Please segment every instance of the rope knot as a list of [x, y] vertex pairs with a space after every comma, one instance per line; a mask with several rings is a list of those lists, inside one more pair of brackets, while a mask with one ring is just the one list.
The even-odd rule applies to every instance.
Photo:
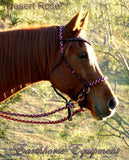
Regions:
[[72, 121], [72, 119], [71, 108], [74, 108], [74, 103], [67, 103], [66, 106], [68, 109], [68, 120], [71, 121]]

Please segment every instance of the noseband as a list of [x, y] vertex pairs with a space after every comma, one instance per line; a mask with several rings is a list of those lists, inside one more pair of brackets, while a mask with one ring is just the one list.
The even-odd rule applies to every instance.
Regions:
[[70, 102], [74, 99], [77, 99], [77, 103], [78, 102], [82, 101], [83, 102], [83, 106], [82, 107], [86, 108], [86, 106], [87, 96], [90, 91], [90, 88], [105, 80], [105, 78], [103, 77], [99, 78], [101, 79], [96, 79], [96, 80], [90, 83], [86, 83], [80, 78], [76, 72], [71, 66], [68, 62], [65, 57], [64, 48], [63, 49], [64, 45], [64, 42], [79, 41], [88, 43], [90, 45], [92, 44], [87, 40], [83, 38], [74, 38], [76, 37], [71, 38], [63, 39], [62, 31], [64, 26], [60, 26], [59, 31], [60, 48], [61, 59], [55, 66], [51, 71], [48, 76], [48, 80], [50, 76], [55, 69], [64, 61], [68, 67], [71, 71], [71, 73], [75, 75], [75, 76], [84, 86], [84, 87], [80, 89], [80, 91], [71, 98], [69, 102], [68, 102], [66, 98], [53, 87], [56, 93], [64, 99], [65, 99], [66, 103], [72, 103]]

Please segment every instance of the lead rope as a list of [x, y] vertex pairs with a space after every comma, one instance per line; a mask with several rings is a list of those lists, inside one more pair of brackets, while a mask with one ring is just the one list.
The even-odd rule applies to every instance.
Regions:
[[[14, 113], [2, 111], [0, 111], [0, 117], [11, 120], [19, 122], [21, 122], [35, 124], [56, 124], [61, 123], [67, 120], [71, 121], [72, 120], [72, 116], [73, 116], [79, 113], [79, 112], [83, 112], [84, 111], [83, 108], [82, 108], [75, 110], [72, 114], [71, 112], [71, 108], [75, 108], [74, 105], [75, 104], [70, 102], [72, 101], [67, 102], [69, 101], [53, 87], [54, 91], [62, 98], [65, 100], [66, 104], [66, 106], [52, 111], [47, 113], [40, 114], [34, 115], [24, 114]], [[30, 121], [26, 120], [18, 119], [11, 117], [12, 116], [20, 117], [33, 118], [46, 117], [58, 112], [65, 110], [66, 109], [68, 109], [68, 116], [59, 120], [53, 121]]]
[[[32, 115], [24, 114], [12, 113], [8, 112], [0, 111], [0, 116], [6, 119], [12, 120], [14, 121], [27, 123], [36, 124], [56, 124], [61, 123], [69, 119], [69, 116], [66, 117], [59, 120], [53, 121], [30, 121], [26, 120], [18, 119], [11, 117], [9, 117], [12, 116], [22, 117], [33, 118], [44, 117], [49, 116], [55, 113], [59, 112], [68, 108], [74, 108], [74, 105], [70, 104], [70, 105], [71, 106], [67, 105], [66, 106], [50, 112], [42, 114]], [[83, 112], [84, 110], [81, 108], [76, 110], [70, 115], [73, 116], [79, 113], [79, 112]], [[10, 116], [7, 116], [5, 115], [10, 115]]]

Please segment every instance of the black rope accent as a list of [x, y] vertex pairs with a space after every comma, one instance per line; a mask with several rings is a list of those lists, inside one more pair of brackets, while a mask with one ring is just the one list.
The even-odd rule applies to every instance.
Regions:
[[61, 56], [61, 59], [55, 66], [51, 71], [48, 76], [48, 80], [49, 78], [52, 73], [62, 62], [64, 58], [64, 56]]
[[90, 45], [92, 45], [91, 42], [83, 38], [69, 38], [62, 40], [64, 42], [77, 41], [85, 42], [89, 44]]
[[58, 95], [63, 99], [65, 100], [66, 104], [69, 104], [68, 100], [55, 88], [52, 86], [57, 95]]
[[74, 107], [74, 103], [71, 103], [71, 99], [68, 103], [68, 101], [57, 89], [52, 86], [57, 95], [58, 95], [65, 100], [66, 104], [66, 107], [68, 107], [68, 120], [71, 121], [72, 121], [71, 107], [72, 106], [73, 106], [72, 109]]
[[68, 120], [71, 121], [72, 121], [72, 119], [71, 110], [69, 106], [68, 109]]
[[83, 93], [84, 98], [83, 103], [84, 104], [82, 104], [84, 108], [86, 108], [87, 102], [87, 94], [85, 90]]
[[[76, 72], [72, 73], [75, 75], [77, 79], [79, 79], [84, 86], [87, 84], [78, 76]], [[64, 60], [66, 64], [67, 64], [71, 71], [74, 71], [71, 66], [65, 58], [64, 56]]]

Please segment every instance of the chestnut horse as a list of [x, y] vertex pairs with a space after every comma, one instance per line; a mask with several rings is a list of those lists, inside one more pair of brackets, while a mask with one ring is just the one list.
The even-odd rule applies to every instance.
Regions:
[[[111, 116], [114, 112], [117, 105], [117, 99], [107, 81], [103, 79], [103, 75], [99, 67], [92, 47], [89, 41], [82, 39], [82, 31], [86, 29], [87, 13], [82, 19], [80, 11], [77, 15], [72, 18], [68, 24], [61, 28], [58, 26], [51, 26], [35, 28], [29, 28], [19, 29], [4, 31], [0, 32], [0, 102], [5, 100], [24, 88], [33, 83], [44, 80], [49, 80], [55, 88], [71, 97], [75, 101], [77, 101], [80, 107], [86, 107], [97, 120], [102, 120], [107, 117]], [[80, 98], [78, 94], [85, 90], [86, 96], [86, 102], [85, 97], [79, 100], [77, 99]], [[60, 51], [65, 55], [62, 61], [61, 56]], [[89, 83], [94, 81], [101, 82], [100, 83]], [[72, 40], [68, 39], [72, 37]], [[94, 86], [91, 88], [91, 84]], [[66, 41], [62, 41], [65, 39]], [[84, 32], [83, 35], [84, 38]]]

